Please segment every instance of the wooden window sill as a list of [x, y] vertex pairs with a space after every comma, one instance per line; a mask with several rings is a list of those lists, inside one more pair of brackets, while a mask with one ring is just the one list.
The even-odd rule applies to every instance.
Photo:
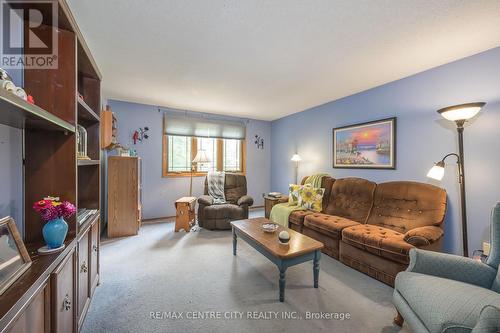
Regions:
[[[170, 173], [165, 173], [161, 176], [164, 178], [172, 178], [187, 177], [191, 177], [191, 173], [189, 172], [168, 172]], [[192, 177], [204, 177], [208, 174], [205, 172], [194, 172]], [[224, 171], [227, 173], [231, 173], [235, 174], [246, 175], [246, 173], [245, 172], [237, 171]]]
[[[192, 172], [167, 172], [169, 173], [164, 173], [163, 176], [165, 178], [174, 177], [172, 178], [179, 177], [191, 177], [191, 173]], [[206, 173], [200, 172], [194, 172], [192, 175], [194, 177], [202, 177], [206, 176]]]

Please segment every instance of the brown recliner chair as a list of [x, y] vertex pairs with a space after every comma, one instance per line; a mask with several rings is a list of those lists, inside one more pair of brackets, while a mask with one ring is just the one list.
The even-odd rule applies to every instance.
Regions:
[[224, 191], [226, 200], [226, 204], [213, 204], [213, 198], [208, 195], [208, 184], [205, 178], [204, 195], [198, 198], [198, 222], [201, 227], [211, 230], [226, 230], [231, 229], [230, 222], [236, 220], [247, 219], [249, 215], [249, 207], [253, 205], [253, 198], [247, 195], [247, 184], [245, 175], [226, 173], [225, 178]]

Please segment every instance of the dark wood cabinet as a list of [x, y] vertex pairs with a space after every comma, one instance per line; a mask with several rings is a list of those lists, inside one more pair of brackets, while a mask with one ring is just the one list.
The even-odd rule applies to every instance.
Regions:
[[90, 263], [89, 258], [89, 229], [86, 230], [78, 242], [78, 266], [77, 264], [78, 271], [78, 294], [77, 298], [78, 302], [77, 307], [78, 327], [80, 327], [83, 322], [84, 317], [88, 307], [90, 299], [89, 294], [89, 267]]
[[[100, 123], [101, 97], [101, 74], [84, 39], [66, 0], [55, 0], [52, 5], [57, 6], [57, 19], [48, 20], [49, 25], [40, 27], [43, 41], [54, 31], [57, 35], [57, 66], [53, 69], [29, 67], [24, 68], [22, 81], [24, 89], [34, 97], [35, 104], [29, 103], [9, 92], [0, 89], [0, 124], [21, 129], [23, 133], [22, 148], [23, 179], [17, 190], [22, 193], [23, 217], [22, 224], [24, 242], [32, 259], [32, 264], [0, 297], [0, 332], [48, 332], [75, 333], [79, 331], [90, 303], [91, 296], [99, 280], [99, 228], [101, 176]], [[37, 255], [37, 249], [44, 244], [40, 217], [32, 208], [32, 204], [50, 194], [74, 203], [78, 210], [77, 216], [66, 219], [68, 230], [64, 250], [48, 255]], [[83, 127], [87, 133], [87, 156], [77, 155], [77, 129]], [[20, 23], [19, 28], [26, 41], [30, 24], [26, 21]], [[44, 17], [50, 17], [53, 13], [40, 7]], [[25, 1], [26, 10], [31, 8], [33, 1]], [[1, 154], [0, 159], [12, 157]], [[23, 48], [25, 53], [30, 48]]]
[[6, 332], [13, 333], [47, 333], [51, 332], [50, 327], [50, 286], [48, 282], [45, 282], [39, 290], [33, 297], [31, 301], [20, 315]]
[[52, 301], [52, 332], [57, 333], [66, 333], [73, 332], [75, 328], [75, 301], [75, 252], [73, 249], [51, 275]]
[[96, 287], [97, 287], [99, 279], [99, 254], [100, 240], [99, 236], [100, 230], [100, 224], [99, 219], [91, 226], [90, 236], [91, 234], [90, 241], [90, 296], [92, 296]]

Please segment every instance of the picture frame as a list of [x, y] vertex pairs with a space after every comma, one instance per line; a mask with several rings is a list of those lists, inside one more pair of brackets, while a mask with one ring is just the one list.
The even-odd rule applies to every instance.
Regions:
[[9, 216], [0, 219], [0, 296], [31, 266], [32, 261], [21, 237], [19, 233], [13, 218]]
[[333, 129], [333, 168], [362, 169], [396, 169], [396, 132], [397, 118], [393, 117], [367, 122], [354, 124]]

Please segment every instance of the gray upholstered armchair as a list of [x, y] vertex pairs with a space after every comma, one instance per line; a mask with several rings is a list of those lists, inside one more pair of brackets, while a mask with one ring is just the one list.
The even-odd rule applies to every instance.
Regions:
[[226, 173], [225, 178], [224, 191], [227, 204], [214, 204], [213, 198], [208, 195], [208, 186], [206, 178], [205, 181], [204, 195], [198, 199], [198, 222], [201, 227], [212, 230], [226, 230], [231, 229], [230, 221], [248, 218], [249, 207], [253, 205], [253, 198], [247, 195], [247, 186], [246, 177], [243, 175], [230, 173]]
[[396, 278], [393, 302], [398, 312], [394, 322], [400, 326], [405, 319], [414, 332], [449, 333], [456, 332], [489, 333], [500, 332], [500, 203], [492, 210], [491, 225], [491, 252], [486, 264], [464, 257], [414, 249], [410, 250], [410, 264], [407, 270], [398, 274]]

